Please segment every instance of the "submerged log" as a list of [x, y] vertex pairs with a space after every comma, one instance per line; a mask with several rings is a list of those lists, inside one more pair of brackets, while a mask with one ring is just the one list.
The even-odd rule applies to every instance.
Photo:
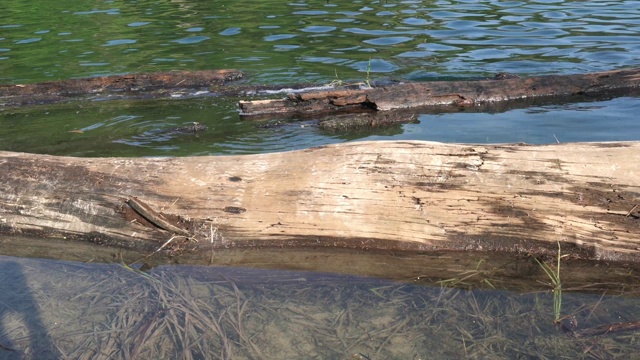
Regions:
[[100, 96], [104, 98], [125, 96], [130, 97], [142, 96], [147, 97], [172, 97], [182, 96], [181, 90], [202, 91], [215, 91], [226, 83], [243, 78], [242, 72], [235, 70], [205, 70], [201, 71], [178, 71], [136, 74], [106, 76], [55, 81], [33, 84], [0, 85], [0, 106], [19, 106], [59, 102], [76, 98], [84, 98]]
[[241, 115], [247, 118], [262, 118], [270, 116], [309, 116], [309, 114], [325, 114], [345, 112], [379, 112], [403, 109], [420, 109], [424, 111], [434, 108], [441, 112], [443, 108], [456, 109], [471, 109], [475, 107], [491, 107], [498, 103], [523, 101], [528, 102], [534, 99], [562, 99], [566, 101], [568, 97], [577, 97], [584, 100], [584, 96], [606, 98], [637, 94], [640, 87], [640, 69], [629, 69], [595, 73], [566, 75], [553, 75], [525, 78], [505, 76], [489, 80], [463, 81], [439, 81], [416, 83], [402, 83], [370, 88], [344, 88], [292, 93], [282, 99], [239, 101]]
[[208, 259], [214, 249], [318, 247], [394, 251], [472, 251], [543, 255], [556, 255], [559, 241], [564, 253], [575, 259], [640, 262], [640, 142], [567, 144], [539, 146], [517, 145], [451, 145], [429, 142], [405, 141], [348, 143], [291, 152], [258, 155], [178, 158], [77, 158], [0, 152], [0, 235], [27, 236], [66, 242], [73, 240], [194, 259]]

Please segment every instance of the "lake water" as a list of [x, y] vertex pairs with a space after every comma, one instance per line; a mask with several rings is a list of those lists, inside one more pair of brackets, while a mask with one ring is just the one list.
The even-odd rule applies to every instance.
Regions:
[[[284, 151], [341, 142], [363, 140], [421, 140], [474, 143], [521, 142], [542, 144], [555, 142], [640, 140], [640, 123], [636, 120], [640, 109], [640, 98], [617, 98], [607, 101], [533, 107], [492, 114], [467, 112], [443, 114], [424, 114], [417, 116], [420, 122], [379, 128], [337, 133], [322, 130], [316, 126], [313, 120], [298, 121], [275, 119], [254, 122], [239, 119], [234, 99], [221, 102], [215, 99], [104, 102], [100, 104], [75, 104], [0, 111], [0, 141], [2, 150], [76, 156], [172, 156], [242, 154]], [[193, 122], [205, 123], [209, 129], [196, 135], [167, 131], [173, 128]], [[267, 126], [278, 122], [279, 126]]]
[[[250, 83], [289, 84], [293, 82], [328, 83], [336, 79], [358, 82], [369, 76], [373, 81], [400, 80], [466, 79], [492, 76], [500, 71], [521, 75], [562, 74], [609, 70], [640, 65], [640, 1], [351, 1], [251, 1], [241, 5], [228, 1], [106, 1], [91, 3], [64, 0], [39, 6], [20, 0], [5, 0], [0, 7], [0, 83], [29, 83], [49, 80], [137, 72], [229, 68], [244, 70]], [[0, 109], [0, 149], [80, 156], [173, 156], [281, 151], [337, 142], [385, 138], [463, 142], [512, 142], [545, 143], [580, 141], [640, 140], [640, 129], [634, 117], [640, 110], [640, 99], [628, 97], [604, 102], [551, 106], [492, 114], [461, 113], [441, 115], [417, 114], [421, 123], [368, 131], [338, 134], [325, 133], [302, 122], [275, 129], [264, 129], [238, 118], [236, 99], [205, 98], [194, 101], [87, 103], [22, 110]], [[209, 125], [208, 132], [199, 137], [166, 134], [162, 130], [195, 121]]]
[[[237, 268], [162, 266], [143, 274], [122, 266], [0, 257], [0, 359], [31, 358], [45, 359], [70, 358], [318, 359], [579, 358], [634, 358], [640, 351], [636, 332], [574, 340], [553, 326], [553, 299], [546, 285], [538, 292], [491, 290], [487, 283], [445, 283], [451, 287], [341, 275]], [[276, 1], [99, 1], [95, 2], [3, 0], [0, 6], [0, 82], [13, 84], [136, 72], [233, 68], [245, 71], [249, 83], [289, 84], [295, 82], [326, 84], [336, 79], [348, 82], [399, 80], [422, 81], [489, 77], [499, 72], [527, 75], [585, 73], [640, 65], [640, 1], [356, 1], [352, 0]], [[206, 98], [184, 100], [136, 101], [87, 101], [19, 109], [0, 108], [0, 150], [79, 156], [173, 156], [239, 154], [285, 151], [338, 142], [380, 139], [481, 143], [514, 142], [538, 143], [640, 140], [640, 98], [624, 97], [604, 101], [540, 106], [497, 113], [416, 114], [420, 123], [341, 133], [323, 131], [310, 119], [299, 121], [274, 118], [253, 123], [239, 118], [235, 99]], [[574, 315], [582, 327], [625, 321], [636, 321], [640, 302], [637, 288], [617, 284], [622, 290], [614, 294], [602, 292], [564, 292], [563, 314]], [[195, 121], [208, 125], [208, 130], [195, 136], [165, 131]]]
[[499, 72], [510, 72], [524, 75], [552, 73], [575, 73], [609, 70], [626, 66], [637, 66], [640, 60], [640, 1], [568, 1], [550, 0], [528, 1], [383, 1], [333, 0], [293, 1], [251, 0], [240, 5], [234, 1], [159, 1], [155, 0], [82, 2], [67, 0], [43, 3], [42, 7], [22, 0], [4, 0], [0, 19], [0, 82], [19, 83], [120, 73], [185, 69], [236, 68], [248, 71], [255, 83], [286, 83], [302, 80], [323, 82], [332, 80], [336, 74], [344, 80], [357, 80], [363, 78], [371, 58], [372, 75], [417, 80], [448, 77], [489, 76]]

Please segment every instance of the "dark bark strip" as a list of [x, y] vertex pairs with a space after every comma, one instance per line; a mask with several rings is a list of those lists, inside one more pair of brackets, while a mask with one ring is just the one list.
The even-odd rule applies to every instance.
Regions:
[[73, 79], [32, 84], [0, 85], [0, 106], [19, 106], [61, 102], [73, 99], [82, 99], [101, 96], [119, 98], [124, 96], [129, 97], [165, 97], [182, 95], [180, 90], [192, 90], [215, 91], [226, 83], [243, 78], [243, 73], [237, 70], [204, 70], [202, 71], [180, 71], [104, 76], [100, 77]]

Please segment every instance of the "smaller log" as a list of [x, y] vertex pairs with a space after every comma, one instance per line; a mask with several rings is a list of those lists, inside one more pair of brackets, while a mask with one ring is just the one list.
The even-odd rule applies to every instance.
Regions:
[[319, 113], [332, 113], [375, 110], [379, 112], [402, 109], [422, 109], [431, 107], [470, 108], [505, 102], [543, 98], [553, 98], [573, 96], [599, 96], [606, 97], [628, 95], [640, 88], [640, 69], [629, 69], [595, 73], [567, 75], [554, 75], [525, 78], [503, 76], [488, 80], [462, 81], [440, 81], [417, 83], [399, 83], [381, 87], [357, 89], [343, 88], [289, 94], [285, 99], [246, 101], [239, 101], [241, 115], [247, 118], [258, 117], [262, 118], [267, 115], [290, 116], [298, 116]]
[[381, 127], [387, 127], [396, 124], [413, 123], [418, 122], [417, 115], [414, 111], [410, 112], [404, 111], [386, 112], [379, 113], [373, 112], [344, 114], [330, 115], [322, 118], [318, 123], [319, 128], [330, 133], [338, 133], [360, 129], [369, 129]]

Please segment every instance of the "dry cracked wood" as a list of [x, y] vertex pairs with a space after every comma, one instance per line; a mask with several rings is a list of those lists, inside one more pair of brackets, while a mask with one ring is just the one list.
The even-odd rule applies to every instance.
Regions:
[[137, 159], [115, 158], [76, 158], [0, 152], [0, 234], [87, 241], [152, 252], [174, 235], [170, 228], [162, 229], [142, 217], [126, 203], [134, 197], [171, 224], [184, 230], [193, 241], [172, 244], [167, 251], [189, 248], [192, 256], [211, 248], [266, 247], [317, 247], [398, 250], [470, 250], [541, 254], [555, 254], [558, 240], [563, 244], [563, 252], [582, 259], [640, 262], [640, 143], [587, 143], [540, 146], [514, 145], [448, 145], [437, 142], [357, 142], [283, 153], [241, 156]]

